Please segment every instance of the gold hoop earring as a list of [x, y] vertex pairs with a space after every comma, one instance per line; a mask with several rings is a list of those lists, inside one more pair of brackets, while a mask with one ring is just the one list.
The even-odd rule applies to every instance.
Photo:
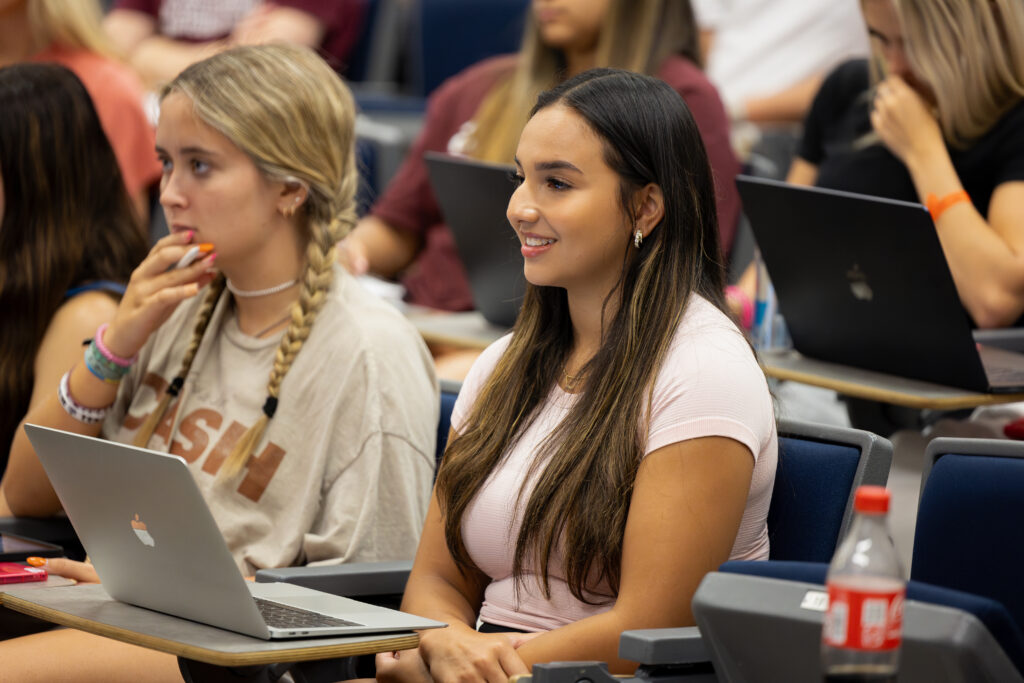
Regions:
[[642, 244], [643, 239], [643, 235], [641, 230], [637, 229], [634, 235], [634, 244], [635, 248], [640, 249]]

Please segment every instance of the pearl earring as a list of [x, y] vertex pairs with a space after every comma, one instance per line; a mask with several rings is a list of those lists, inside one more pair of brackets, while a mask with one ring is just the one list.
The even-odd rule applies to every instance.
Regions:
[[635, 248], [640, 249], [643, 239], [643, 235], [641, 230], [637, 229], [634, 235], [634, 244]]

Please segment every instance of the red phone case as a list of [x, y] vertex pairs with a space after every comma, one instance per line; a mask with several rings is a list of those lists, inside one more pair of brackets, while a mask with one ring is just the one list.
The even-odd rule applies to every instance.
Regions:
[[45, 569], [28, 566], [20, 563], [10, 562], [0, 562], [0, 584], [24, 582], [43, 581], [47, 580], [47, 573]]

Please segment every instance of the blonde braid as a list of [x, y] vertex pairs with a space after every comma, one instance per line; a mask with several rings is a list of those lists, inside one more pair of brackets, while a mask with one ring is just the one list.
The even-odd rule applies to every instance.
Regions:
[[255, 424], [250, 427], [234, 446], [231, 453], [221, 469], [221, 477], [230, 478], [238, 474], [244, 466], [262, 437], [276, 409], [281, 384], [308, 336], [315, 320], [325, 302], [334, 278], [335, 244], [355, 223], [355, 211], [352, 207], [333, 219], [329, 225], [316, 228], [306, 250], [307, 261], [302, 278], [302, 290], [291, 311], [291, 321], [277, 349], [267, 389], [268, 396], [261, 415]]
[[359, 181], [355, 161], [355, 103], [349, 90], [328, 65], [310, 49], [289, 45], [239, 46], [189, 66], [162, 90], [161, 97], [178, 91], [190, 99], [197, 116], [246, 152], [266, 178], [307, 192], [300, 209], [303, 218], [295, 223], [305, 247], [305, 263], [301, 278], [301, 293], [291, 308], [290, 323], [277, 348], [261, 416], [235, 444], [217, 476], [227, 478], [237, 475], [257, 448], [275, 414], [282, 382], [303, 346], [329, 294], [333, 279], [334, 246], [355, 223], [355, 192]]
[[204, 301], [197, 314], [192, 337], [183, 357], [178, 373], [166, 389], [156, 408], [149, 414], [139, 430], [134, 441], [134, 445], [140, 447], [146, 447], [154, 431], [166, 412], [172, 399], [178, 396], [208, 325], [217, 302], [225, 287], [225, 279], [223, 275], [219, 275], [211, 284]]

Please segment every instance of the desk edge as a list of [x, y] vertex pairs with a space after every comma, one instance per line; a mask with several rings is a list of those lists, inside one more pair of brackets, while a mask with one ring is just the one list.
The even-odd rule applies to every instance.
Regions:
[[419, 637], [415, 634], [388, 636], [373, 641], [374, 647], [367, 651], [366, 642], [290, 648], [259, 652], [231, 653], [208, 649], [134, 631], [77, 616], [35, 603], [20, 597], [4, 594], [3, 607], [51, 622], [127, 643], [218, 666], [239, 666], [316, 660], [365, 654], [373, 652], [411, 649], [418, 646]]
[[1024, 400], [1024, 394], [997, 394], [965, 392], [958, 396], [943, 398], [929, 397], [888, 389], [883, 389], [846, 380], [826, 378], [816, 374], [773, 365], [770, 361], [762, 359], [761, 366], [767, 376], [782, 380], [792, 381], [833, 390], [845, 395], [896, 404], [918, 409], [950, 410], [1000, 404]]

